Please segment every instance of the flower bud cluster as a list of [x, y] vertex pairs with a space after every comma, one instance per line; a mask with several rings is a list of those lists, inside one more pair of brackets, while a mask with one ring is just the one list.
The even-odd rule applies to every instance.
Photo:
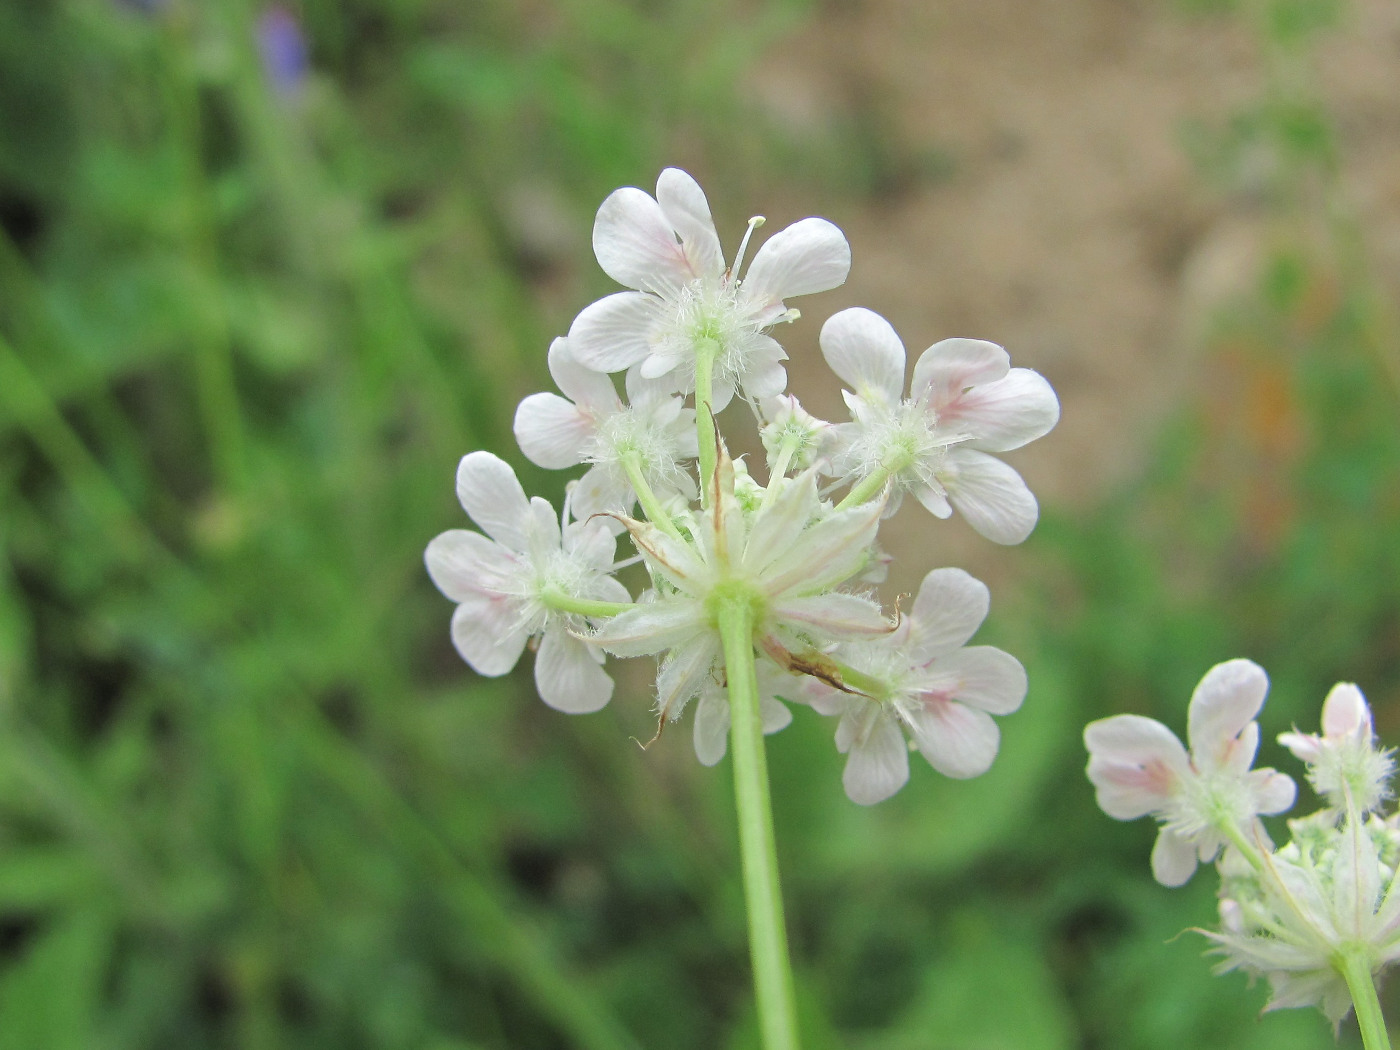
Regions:
[[[509, 672], [530, 640], [538, 639], [535, 680], [546, 703], [572, 713], [598, 710], [613, 693], [606, 658], [656, 655], [658, 732], [695, 700], [694, 747], [703, 764], [716, 764], [725, 753], [730, 714], [719, 620], [738, 604], [751, 625], [762, 726], [771, 733], [791, 722], [788, 700], [837, 717], [836, 746], [849, 756], [844, 783], [851, 799], [868, 804], [888, 797], [908, 779], [911, 747], [949, 777], [974, 777], [989, 768], [1000, 742], [994, 717], [1015, 711], [1027, 691], [1020, 662], [996, 648], [967, 645], [988, 611], [987, 588], [958, 569], [929, 572], [908, 616], [889, 615], [868, 587], [882, 579], [888, 559], [876, 546], [876, 533], [907, 492], [939, 518], [958, 510], [981, 534], [998, 543], [1019, 543], [1036, 524], [1037, 503], [1018, 473], [995, 456], [1045, 435], [1058, 422], [1059, 403], [1048, 383], [990, 342], [954, 338], [930, 346], [917, 361], [905, 396], [905, 346], [885, 319], [860, 307], [838, 312], [820, 330], [821, 352], [846, 389], [852, 420], [836, 425], [814, 417], [787, 390], [786, 354], [771, 331], [799, 315], [786, 300], [840, 286], [850, 269], [850, 250], [842, 231], [822, 218], [805, 218], [765, 241], [742, 266], [759, 219], [752, 219], [732, 265], [726, 265], [707, 199], [690, 175], [670, 167], [658, 179], [655, 196], [630, 186], [612, 193], [599, 209], [592, 240], [601, 269], [625, 288], [586, 307], [549, 350], [549, 369], [560, 393], [533, 393], [519, 404], [513, 430], [525, 458], [546, 469], [584, 468], [557, 516], [544, 500], [527, 500], [509, 465], [487, 452], [465, 456], [457, 477], [461, 505], [485, 534], [453, 529], [427, 547], [427, 569], [440, 590], [458, 604], [451, 635], [461, 655], [481, 675]], [[766, 459], [763, 482], [729, 454], [716, 416], [735, 399], [748, 403]], [[640, 560], [648, 581], [635, 597], [613, 574]], [[636, 555], [613, 560], [623, 534]]]
[[1357, 686], [1343, 682], [1332, 689], [1323, 705], [1321, 734], [1283, 733], [1277, 739], [1306, 765], [1307, 778], [1325, 805], [1312, 815], [1287, 821], [1291, 840], [1276, 848], [1258, 818], [1291, 809], [1296, 792], [1292, 779], [1271, 769], [1251, 769], [1258, 741], [1257, 716], [1268, 688], [1263, 670], [1248, 660], [1234, 660], [1211, 669], [1193, 694], [1188, 721], [1189, 754], [1169, 729], [1152, 719], [1125, 714], [1091, 723], [1085, 730], [1089, 775], [1102, 810], [1119, 820], [1154, 815], [1162, 824], [1152, 858], [1153, 873], [1165, 886], [1184, 884], [1199, 862], [1215, 860], [1221, 879], [1218, 931], [1203, 931], [1221, 958], [1217, 972], [1239, 970], [1268, 979], [1273, 993], [1266, 1009], [1316, 1005], [1336, 1024], [1352, 1009], [1347, 969], [1351, 965], [1375, 978], [1400, 957], [1400, 813], [1383, 815], [1395, 766], [1392, 751], [1378, 746], [1369, 707]]

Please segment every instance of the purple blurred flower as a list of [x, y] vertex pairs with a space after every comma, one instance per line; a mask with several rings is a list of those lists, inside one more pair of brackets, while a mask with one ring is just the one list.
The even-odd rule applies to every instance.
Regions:
[[278, 93], [289, 96], [297, 93], [305, 79], [309, 64], [306, 41], [296, 17], [286, 7], [274, 6], [264, 10], [257, 23], [258, 45], [266, 75]]

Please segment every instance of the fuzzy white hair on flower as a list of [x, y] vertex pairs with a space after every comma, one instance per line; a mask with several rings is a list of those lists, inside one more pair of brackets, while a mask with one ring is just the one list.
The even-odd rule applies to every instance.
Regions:
[[1258, 816], [1281, 813], [1293, 805], [1297, 789], [1292, 779], [1271, 769], [1251, 770], [1260, 737], [1255, 719], [1264, 702], [1269, 683], [1262, 668], [1248, 660], [1236, 659], [1214, 666], [1194, 690], [1188, 710], [1189, 754], [1173, 732], [1157, 720], [1137, 715], [1118, 715], [1088, 724], [1083, 735], [1090, 757], [1086, 773], [1096, 789], [1098, 806], [1111, 817], [1125, 821], [1153, 814], [1162, 824], [1152, 855], [1153, 876], [1166, 887], [1184, 885], [1200, 862], [1210, 862], [1232, 837], [1254, 834]]
[[528, 500], [512, 468], [490, 452], [476, 451], [462, 458], [457, 474], [457, 495], [464, 510], [486, 535], [461, 528], [444, 532], [431, 541], [424, 555], [427, 569], [438, 590], [457, 604], [450, 632], [458, 652], [479, 675], [500, 676], [512, 670], [530, 638], [539, 638], [534, 677], [542, 700], [567, 714], [600, 710], [610, 699], [614, 684], [602, 667], [603, 652], [578, 636], [588, 627], [583, 614], [558, 611], [571, 600], [630, 603], [628, 591], [611, 576], [616, 538], [602, 521], [561, 524], [549, 503], [538, 497]]
[[628, 403], [624, 405], [610, 377], [582, 366], [561, 337], [551, 344], [548, 361], [551, 374], [565, 397], [550, 393], [529, 394], [518, 406], [513, 429], [523, 453], [533, 462], [548, 469], [563, 469], [587, 462], [591, 467], [572, 489], [572, 513], [582, 521], [597, 513], [630, 514], [636, 501], [636, 484], [645, 484], [662, 499], [677, 496], [690, 501], [696, 497], [695, 483], [686, 465], [697, 457], [694, 412], [664, 384], [642, 378], [634, 368], [626, 376]]
[[995, 647], [966, 645], [988, 614], [989, 598], [986, 586], [959, 568], [934, 569], [925, 576], [910, 613], [890, 635], [842, 644], [834, 652], [834, 667], [852, 693], [815, 678], [807, 683], [801, 697], [823, 714], [840, 715], [836, 747], [848, 756], [842, 782], [849, 798], [861, 805], [872, 805], [896, 793], [910, 777], [905, 732], [934, 770], [954, 778], [976, 777], [989, 769], [999, 748], [1000, 732], [993, 718], [1018, 710], [1028, 689], [1024, 668], [1015, 658]]
[[1370, 709], [1359, 687], [1350, 683], [1337, 683], [1327, 695], [1322, 710], [1321, 735], [1292, 732], [1280, 734], [1277, 740], [1308, 765], [1308, 779], [1318, 793], [1336, 810], [1346, 810], [1349, 801], [1362, 813], [1377, 809], [1391, 796], [1389, 781], [1396, 768], [1392, 750], [1378, 747], [1375, 737]]
[[658, 178], [655, 197], [635, 187], [619, 188], [602, 203], [594, 226], [593, 245], [601, 268], [629, 290], [610, 295], [582, 310], [571, 327], [568, 338], [579, 361], [598, 372], [614, 372], [637, 365], [644, 378], [667, 380], [682, 393], [696, 389], [698, 374], [711, 371], [714, 411], [726, 406], [737, 388], [752, 401], [782, 393], [786, 385], [785, 352], [767, 332], [776, 323], [796, 317], [784, 300], [840, 286], [850, 270], [850, 250], [842, 231], [826, 220], [813, 217], [800, 220], [767, 240], [757, 251], [748, 270], [739, 276], [748, 235], [732, 267], [726, 267], [706, 196], [689, 173], [669, 167]]
[[906, 491], [937, 517], [947, 518], [956, 508], [976, 531], [997, 543], [1014, 544], [1026, 539], [1038, 518], [1038, 504], [1017, 471], [989, 453], [1012, 451], [1049, 432], [1059, 420], [1059, 402], [1046, 380], [1033, 370], [1011, 367], [1007, 351], [993, 343], [970, 339], [946, 339], [927, 348], [914, 365], [909, 397], [902, 397], [907, 354], [893, 326], [875, 312], [860, 307], [843, 310], [828, 319], [820, 334], [821, 351], [835, 374], [851, 388], [843, 392], [853, 421], [837, 426], [831, 473], [854, 484], [853, 494], [888, 483], [892, 489], [886, 513], [893, 513]]

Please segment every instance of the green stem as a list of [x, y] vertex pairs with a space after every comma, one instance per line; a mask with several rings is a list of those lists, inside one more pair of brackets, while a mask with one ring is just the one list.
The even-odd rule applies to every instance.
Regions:
[[622, 464], [630, 482], [647, 517], [651, 522], [673, 537], [680, 538], [678, 529], [646, 480], [639, 453], [632, 451], [624, 454]]
[[743, 877], [758, 1016], [764, 1050], [799, 1050], [794, 991], [781, 897], [753, 647], [755, 614], [750, 594], [738, 593], [717, 604], [716, 615], [725, 657], [731, 715], [731, 744]]
[[1369, 963], [1369, 956], [1363, 945], [1343, 950], [1333, 963], [1346, 981], [1351, 995], [1365, 1050], [1392, 1050]]
[[612, 602], [575, 597], [553, 589], [544, 591], [541, 597], [546, 605], [553, 610], [568, 613], [577, 613], [588, 617], [601, 618], [612, 617], [635, 607], [633, 603]]
[[702, 506], [709, 506], [709, 489], [717, 464], [716, 434], [711, 406], [713, 395], [713, 367], [715, 357], [719, 350], [719, 344], [712, 338], [701, 338], [696, 341], [696, 419], [698, 451], [701, 479], [701, 492]]
[[879, 494], [893, 471], [881, 466], [853, 487], [838, 504], [836, 509], [840, 510], [867, 502]]

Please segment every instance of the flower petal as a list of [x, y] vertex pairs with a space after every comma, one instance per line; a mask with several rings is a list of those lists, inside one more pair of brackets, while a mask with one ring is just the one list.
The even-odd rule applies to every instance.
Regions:
[[731, 722], [728, 702], [723, 692], [716, 690], [705, 690], [697, 702], [693, 731], [693, 742], [697, 758], [704, 766], [714, 766], [721, 761], [727, 751], [727, 739]]
[[995, 382], [1006, 376], [1010, 367], [1010, 357], [1001, 346], [985, 340], [954, 338], [943, 340], [927, 348], [916, 361], [911, 381], [910, 397], [926, 402], [937, 411], [940, 419], [944, 416], [944, 407], [958, 399], [967, 389]]
[[862, 401], [892, 408], [900, 402], [904, 381], [905, 349], [895, 330], [883, 317], [865, 308], [852, 307], [832, 315], [823, 326], [819, 338], [822, 353], [834, 373], [847, 384]]
[[605, 297], [591, 304], [578, 314], [570, 329], [568, 337], [571, 354], [585, 367], [603, 373], [620, 371], [646, 359], [651, 354], [650, 335], [660, 301], [653, 296], [638, 292], [619, 292]]
[[927, 682], [926, 689], [994, 715], [1010, 714], [1021, 706], [1027, 691], [1027, 677], [1024, 668], [1016, 658], [992, 646], [971, 646], [953, 651], [936, 659], [927, 669], [920, 682]]
[[674, 230], [658, 202], [644, 191], [633, 187], [623, 187], [608, 196], [598, 210], [593, 232], [593, 248], [603, 271], [625, 287], [646, 291], [661, 291], [679, 286], [691, 278], [690, 269]]
[[432, 581], [446, 597], [458, 602], [466, 601], [470, 596], [487, 593], [518, 569], [520, 562], [518, 555], [480, 534], [469, 530], [449, 530], [431, 540], [425, 552], [425, 564]]
[[530, 633], [504, 599], [484, 594], [471, 594], [458, 606], [451, 621], [451, 637], [458, 652], [477, 673], [489, 677], [500, 676], [512, 670], [518, 661]]
[[1297, 787], [1291, 777], [1269, 768], [1250, 771], [1247, 778], [1253, 798], [1254, 811], [1263, 815], [1275, 815], [1290, 809], [1296, 799]]
[[985, 584], [958, 568], [933, 569], [924, 577], [908, 618], [910, 625], [906, 651], [915, 662], [922, 663], [955, 650], [966, 644], [986, 617], [989, 609], [989, 591]]
[[1372, 719], [1370, 709], [1360, 689], [1353, 683], [1337, 683], [1328, 693], [1322, 709], [1321, 723], [1324, 734], [1330, 738], [1355, 737], [1363, 741], [1369, 739], [1372, 731]]
[[1005, 463], [991, 456], [970, 449], [958, 448], [949, 453], [937, 473], [938, 480], [946, 490], [948, 499], [976, 531], [994, 542], [1007, 545], [1021, 543], [1032, 531], [1038, 517], [1038, 504], [1018, 473]]
[[528, 396], [520, 402], [515, 415], [513, 429], [518, 445], [529, 460], [546, 469], [564, 469], [580, 463], [583, 458], [583, 451], [595, 430], [595, 423], [570, 401], [551, 393], [537, 393]]
[[1197, 847], [1193, 839], [1181, 836], [1164, 827], [1159, 832], [1151, 856], [1151, 864], [1154, 877], [1163, 886], [1174, 887], [1184, 885], [1195, 871], [1198, 861]]
[[859, 805], [873, 805], [893, 795], [909, 780], [908, 749], [903, 735], [892, 717], [877, 717], [865, 735], [851, 744], [847, 763], [843, 773], [843, 786], [848, 797]]
[[1109, 816], [1119, 820], [1131, 820], [1159, 810], [1170, 800], [1182, 778], [1190, 774], [1190, 763], [1186, 750], [1172, 731], [1156, 720], [1137, 715], [1119, 715], [1090, 723], [1084, 730], [1084, 743], [1090, 755], [1087, 771], [1088, 778], [1096, 789], [1097, 804]]
[[938, 411], [939, 426], [971, 436], [970, 447], [992, 452], [1002, 452], [1018, 448], [1048, 433], [1059, 422], [1060, 406], [1052, 387], [1041, 375], [1028, 369], [1016, 368], [999, 381], [974, 387], [955, 396], [950, 403]]
[[683, 170], [674, 167], [664, 169], [658, 180], [656, 198], [667, 221], [680, 238], [688, 271], [692, 277], [709, 277], [717, 279], [723, 275], [724, 263], [720, 243], [705, 194], [695, 179]]
[[613, 681], [600, 665], [599, 656], [583, 641], [569, 634], [561, 624], [553, 624], [544, 633], [535, 662], [535, 679], [538, 692], [545, 703], [559, 711], [574, 714], [590, 713], [599, 710], [609, 702], [613, 691]]
[[810, 217], [794, 223], [767, 240], [758, 250], [742, 281], [742, 292], [750, 302], [767, 306], [777, 305], [789, 297], [818, 292], [837, 287], [846, 280], [851, 264], [850, 246], [840, 229], [825, 219]]
[[463, 508], [476, 524], [493, 539], [514, 551], [523, 552], [529, 550], [529, 531], [531, 527], [531, 513], [528, 500], [512, 468], [497, 456], [487, 451], [475, 451], [463, 457], [459, 465], [456, 478], [457, 496]]
[[571, 349], [567, 339], [560, 336], [552, 341], [548, 355], [548, 365], [551, 375], [559, 389], [581, 409], [594, 415], [609, 414], [621, 409], [621, 403], [611, 379], [604, 374], [581, 363]]
[[999, 747], [999, 730], [993, 718], [985, 712], [951, 700], [939, 700], [926, 703], [906, 716], [919, 750], [935, 769], [946, 776], [963, 779], [979, 776], [990, 768]]
[[1194, 690], [1188, 709], [1188, 739], [1193, 757], [1203, 772], [1222, 766], [1232, 754], [1234, 741], [1262, 708], [1268, 688], [1268, 678], [1263, 669], [1248, 659], [1235, 659], [1215, 665], [1209, 670]]

